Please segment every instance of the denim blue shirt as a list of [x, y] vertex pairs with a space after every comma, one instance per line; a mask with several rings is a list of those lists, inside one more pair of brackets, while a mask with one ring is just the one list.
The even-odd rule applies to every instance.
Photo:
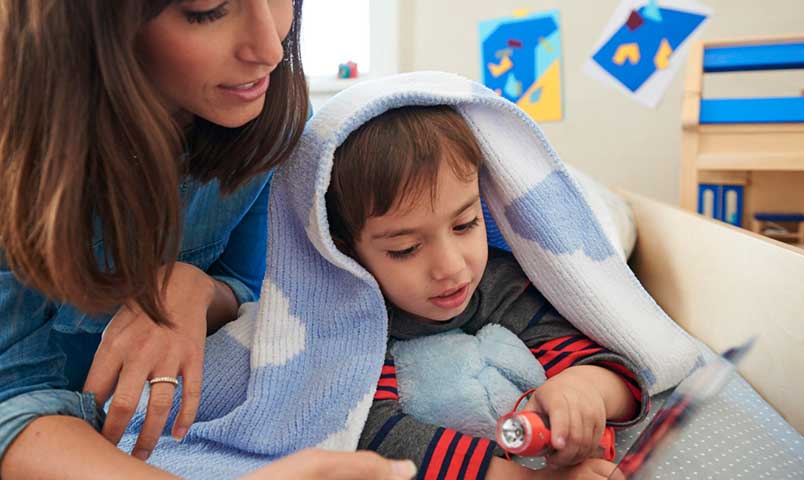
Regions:
[[[0, 254], [0, 460], [14, 438], [36, 418], [46, 415], [66, 415], [82, 418], [99, 430], [104, 420], [103, 411], [96, 408], [93, 396], [80, 391], [100, 339], [100, 334], [111, 319], [111, 315], [89, 316], [70, 305], [51, 302], [36, 291], [22, 286], [4, 264]], [[194, 265], [231, 287], [239, 303], [258, 300], [265, 269], [267, 242], [267, 212], [271, 173], [254, 178], [231, 195], [221, 196], [217, 180], [204, 185], [190, 179], [180, 184], [183, 212], [182, 242], [177, 260]], [[103, 249], [102, 243], [98, 242], [95, 249]]]

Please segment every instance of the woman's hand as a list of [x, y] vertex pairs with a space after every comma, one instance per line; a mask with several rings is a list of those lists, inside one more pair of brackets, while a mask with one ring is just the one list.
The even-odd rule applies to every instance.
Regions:
[[[84, 385], [84, 391], [94, 393], [98, 404], [102, 406], [112, 396], [107, 417], [102, 430], [103, 436], [114, 444], [118, 443], [138, 404], [146, 381], [158, 377], [182, 377], [182, 392], [181, 409], [173, 426], [172, 435], [177, 438], [183, 437], [195, 419], [200, 398], [205, 340], [207, 331], [207, 313], [215, 298], [216, 281], [201, 270], [189, 264], [176, 263], [167, 285], [163, 300], [167, 316], [172, 323], [171, 327], [156, 324], [146, 315], [136, 308], [122, 307], [108, 324]], [[132, 454], [138, 458], [146, 460], [157, 443], [171, 408], [176, 387], [172, 383], [161, 382], [151, 385], [146, 417]]]
[[356, 452], [336, 452], [317, 449], [308, 449], [284, 458], [241, 478], [241, 480], [315, 480], [319, 479], [332, 480], [408, 480], [414, 477], [416, 473], [416, 469], [413, 463], [408, 460], [388, 460], [373, 452], [364, 451]]
[[607, 415], [605, 399], [586, 370], [599, 368], [590, 366], [571, 367], [552, 377], [535, 390], [525, 409], [547, 414], [550, 421], [551, 443], [555, 453], [548, 455], [547, 461], [550, 466], [567, 466], [576, 464], [588, 458], [597, 456], [598, 446], [604, 432]]

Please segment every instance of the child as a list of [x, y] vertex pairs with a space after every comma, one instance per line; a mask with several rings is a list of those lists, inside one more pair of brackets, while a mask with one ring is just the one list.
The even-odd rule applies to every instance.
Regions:
[[624, 426], [638, 422], [647, 413], [648, 393], [626, 359], [598, 346], [571, 327], [530, 283], [511, 254], [488, 247], [480, 202], [478, 176], [484, 157], [464, 117], [448, 106], [396, 108], [378, 116], [354, 131], [335, 153], [331, 182], [327, 196], [327, 212], [333, 239], [340, 250], [356, 259], [377, 279], [388, 306], [390, 343], [459, 328], [472, 335], [487, 324], [499, 324], [517, 334], [543, 365], [548, 380], [534, 392], [526, 407], [549, 415], [555, 453], [548, 458], [549, 464], [561, 468], [532, 471], [499, 457], [502, 451], [492, 442], [420, 422], [400, 412], [392, 357], [388, 353], [382, 378], [359, 445], [392, 458], [412, 458], [418, 465], [421, 478], [606, 478], [614, 466], [593, 456], [606, 424]]

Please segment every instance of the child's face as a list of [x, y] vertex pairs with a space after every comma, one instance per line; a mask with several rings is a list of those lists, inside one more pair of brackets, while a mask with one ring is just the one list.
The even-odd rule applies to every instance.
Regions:
[[430, 191], [426, 190], [415, 196], [414, 205], [395, 205], [386, 215], [368, 218], [354, 247], [359, 260], [374, 276], [380, 285], [386, 298], [398, 308], [427, 320], [447, 321], [464, 311], [482, 276], [488, 258], [488, 248], [479, 195], [478, 179], [476, 173], [468, 183], [457, 177], [446, 161], [442, 161], [438, 176], [437, 195], [433, 205], [430, 201]]

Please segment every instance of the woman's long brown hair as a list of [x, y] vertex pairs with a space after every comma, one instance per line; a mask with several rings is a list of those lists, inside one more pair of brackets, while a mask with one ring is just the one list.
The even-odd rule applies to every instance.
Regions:
[[[198, 118], [188, 131], [182, 132], [158, 99], [135, 54], [137, 35], [142, 24], [159, 13], [172, 0], [0, 0], [0, 249], [0, 264], [5, 263], [22, 282], [56, 301], [70, 303], [88, 313], [110, 312], [122, 304], [137, 306], [158, 323], [169, 324], [160, 295], [160, 270], [166, 266], [168, 275], [177, 255], [181, 237], [181, 208], [177, 185], [185, 174], [204, 182], [219, 179], [222, 192], [228, 194], [257, 174], [270, 170], [285, 160], [301, 134], [307, 115], [308, 95], [299, 53], [301, 0], [294, 0], [294, 22], [284, 43], [285, 59], [271, 74], [271, 84], [261, 116], [242, 127], [229, 130]], [[103, 255], [98, 255], [98, 239], [102, 240]]]

